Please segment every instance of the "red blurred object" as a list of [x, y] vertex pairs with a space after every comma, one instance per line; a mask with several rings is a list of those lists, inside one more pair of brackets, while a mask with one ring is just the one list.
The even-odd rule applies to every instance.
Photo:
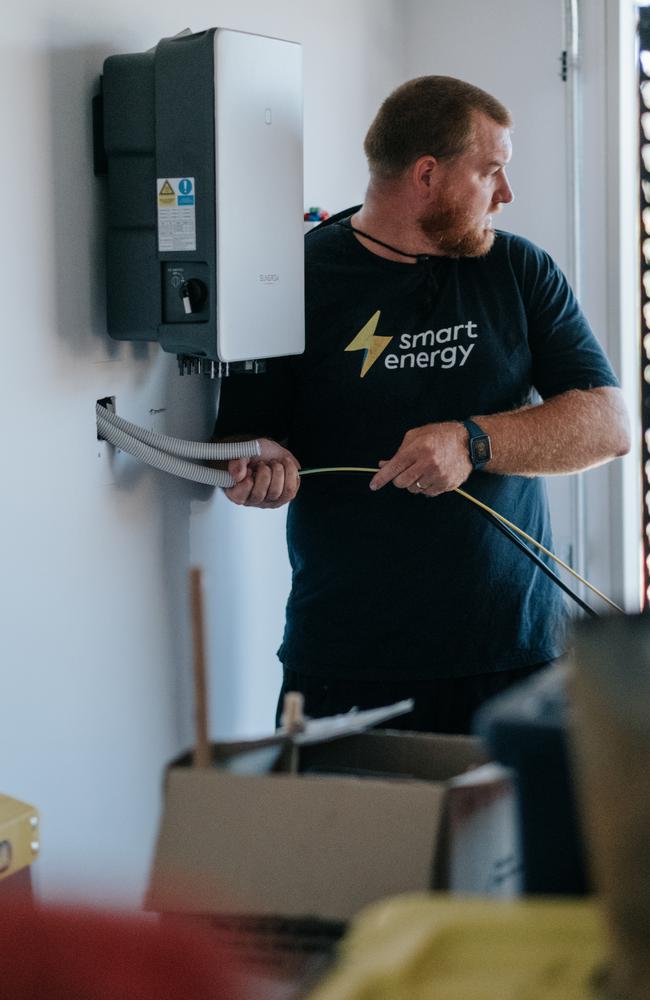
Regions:
[[243, 1000], [251, 995], [246, 991], [244, 975], [233, 955], [215, 933], [201, 927], [175, 921], [102, 913], [90, 910], [59, 907], [37, 908], [26, 902], [5, 900], [0, 907], [0, 989], [3, 1000]]

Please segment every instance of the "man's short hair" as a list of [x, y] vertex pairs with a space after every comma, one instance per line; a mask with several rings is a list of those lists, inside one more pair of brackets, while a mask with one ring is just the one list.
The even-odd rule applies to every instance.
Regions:
[[384, 179], [394, 179], [420, 157], [426, 155], [449, 158], [462, 154], [470, 148], [473, 136], [473, 112], [482, 112], [503, 127], [510, 127], [512, 123], [510, 112], [500, 101], [478, 87], [453, 77], [430, 75], [413, 79], [404, 83], [391, 93], [383, 103], [369, 129], [364, 142], [364, 147], [372, 175]]

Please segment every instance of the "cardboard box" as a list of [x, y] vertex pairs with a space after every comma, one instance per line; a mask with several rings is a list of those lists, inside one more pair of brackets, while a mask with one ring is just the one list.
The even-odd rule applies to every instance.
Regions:
[[[276, 916], [344, 922], [372, 901], [399, 893], [438, 888], [480, 894], [515, 895], [519, 887], [514, 795], [509, 771], [487, 763], [478, 740], [468, 737], [375, 730], [304, 745], [275, 740], [213, 745], [214, 768], [192, 768], [190, 754], [172, 763], [167, 772], [163, 812], [147, 901], [149, 909], [214, 914]], [[182, 894], [170, 902], [170, 893], [182, 886]], [[274, 757], [273, 772], [263, 771]], [[264, 773], [240, 773], [260, 767]]]

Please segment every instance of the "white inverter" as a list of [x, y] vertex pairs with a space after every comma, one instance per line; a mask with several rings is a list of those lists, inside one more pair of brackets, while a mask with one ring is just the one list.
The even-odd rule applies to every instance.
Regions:
[[178, 354], [182, 369], [207, 370], [216, 366], [301, 353], [304, 348], [304, 305], [302, 151], [302, 52], [297, 43], [214, 27], [206, 31], [161, 40], [153, 51], [109, 57], [104, 63], [101, 93], [95, 100], [95, 169], [108, 175], [107, 304], [108, 332], [116, 339], [158, 341], [164, 350]]

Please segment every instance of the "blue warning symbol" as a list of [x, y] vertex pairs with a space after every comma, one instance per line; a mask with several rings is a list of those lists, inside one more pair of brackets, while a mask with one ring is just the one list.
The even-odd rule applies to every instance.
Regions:
[[179, 183], [179, 192], [183, 195], [188, 195], [191, 193], [193, 185], [191, 180], [187, 178], [182, 178]]

